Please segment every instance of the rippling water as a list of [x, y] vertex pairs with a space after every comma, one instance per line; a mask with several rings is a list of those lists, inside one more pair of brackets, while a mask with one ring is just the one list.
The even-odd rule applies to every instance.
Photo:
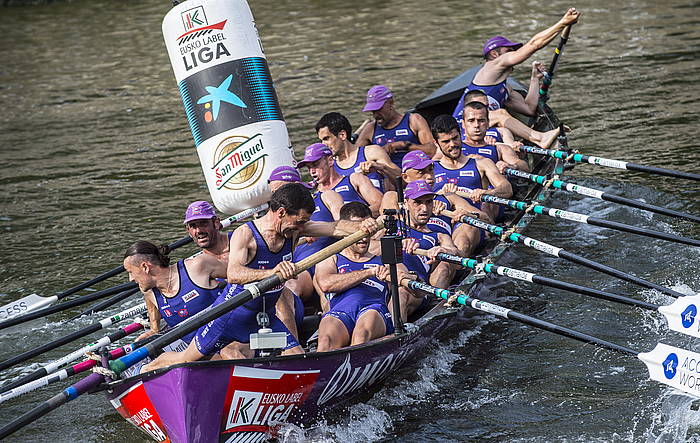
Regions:
[[[159, 28], [170, 2], [82, 0], [57, 2], [41, 6], [0, 8], [0, 106], [0, 225], [3, 229], [0, 304], [33, 293], [51, 295], [118, 265], [125, 246], [140, 237], [163, 243], [182, 237], [181, 213], [189, 201], [208, 197]], [[648, 380], [645, 366], [640, 361], [487, 316], [466, 316], [420, 362], [402, 372], [367, 403], [335, 415], [313, 430], [287, 429], [286, 440], [355, 440], [480, 441], [700, 441], [699, 405]], [[364, 93], [372, 84], [385, 83], [395, 91], [398, 108], [408, 108], [465, 68], [478, 64], [482, 41], [497, 33], [522, 41], [557, 20], [570, 2], [485, 1], [473, 4], [457, 1], [384, 3], [299, 0], [251, 3], [296, 152], [315, 140], [313, 126], [322, 113], [337, 109], [359, 125]], [[631, 1], [620, 3], [589, 0], [574, 5], [585, 13], [582, 22], [574, 27], [553, 86], [550, 104], [571, 128], [570, 145], [588, 153], [641, 163], [698, 172], [700, 4], [692, 1]], [[694, 349], [697, 344], [668, 332], [656, 315], [553, 290], [495, 281], [489, 299], [645, 352], [660, 340]], [[527, 234], [688, 293], [700, 287], [696, 269], [699, 251], [574, 223], [539, 219]], [[97, 395], [79, 399], [14, 435], [15, 440], [92, 441], [135, 441], [142, 438]], [[697, 183], [581, 166], [574, 173], [582, 184], [695, 214], [700, 213]], [[664, 304], [670, 299], [571, 264], [516, 247], [504, 257], [503, 264]], [[549, 205], [700, 238], [697, 226], [597, 201], [556, 194]], [[67, 332], [63, 314], [2, 335], [2, 360]], [[57, 392], [55, 387], [0, 405], [0, 422], [4, 423]], [[0, 382], [18, 375], [19, 368], [0, 374]], [[549, 63], [553, 45], [537, 58]], [[66, 349], [45, 354], [46, 360], [66, 354]], [[515, 74], [525, 80], [530, 70], [522, 66]], [[75, 328], [95, 320], [83, 319]]]

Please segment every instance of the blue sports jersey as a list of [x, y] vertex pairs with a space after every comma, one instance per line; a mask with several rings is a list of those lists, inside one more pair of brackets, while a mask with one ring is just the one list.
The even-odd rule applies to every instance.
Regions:
[[[417, 136], [410, 127], [410, 113], [405, 113], [398, 125], [390, 129], [384, 128], [376, 122], [374, 128], [372, 142], [377, 145], [382, 146], [386, 144], [398, 141], [406, 141], [413, 144], [420, 144]], [[400, 168], [403, 158], [409, 151], [407, 150], [400, 150], [390, 154], [391, 161]]]
[[[203, 311], [211, 306], [221, 291], [220, 287], [211, 288], [203, 288], [199, 286], [191, 280], [184, 264], [184, 260], [179, 260], [177, 264], [179, 287], [177, 294], [171, 297], [166, 297], [161, 291], [156, 288], [152, 289], [161, 316], [170, 327], [173, 327]], [[182, 338], [189, 343], [195, 333], [191, 333]]]
[[[342, 168], [336, 163], [334, 163], [334, 168], [339, 174], [344, 176], [348, 176], [355, 172], [357, 168], [359, 168], [360, 163], [367, 161], [365, 153], [365, 146], [360, 146], [357, 150], [357, 155], [356, 160], [352, 166], [348, 168]], [[376, 172], [370, 172], [367, 176], [375, 187], [383, 193], [384, 192], [384, 188], [383, 184], [384, 178], [380, 173]]]

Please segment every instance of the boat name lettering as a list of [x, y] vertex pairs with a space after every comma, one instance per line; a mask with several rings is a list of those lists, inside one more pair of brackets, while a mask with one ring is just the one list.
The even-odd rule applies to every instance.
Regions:
[[402, 351], [388, 355], [383, 358], [367, 364], [363, 366], [353, 368], [350, 362], [350, 354], [346, 355], [345, 360], [339, 366], [327, 384], [324, 390], [317, 401], [317, 405], [322, 405], [333, 399], [358, 390], [366, 386], [370, 386], [388, 374], [394, 368], [402, 363], [408, 357], [408, 351]]

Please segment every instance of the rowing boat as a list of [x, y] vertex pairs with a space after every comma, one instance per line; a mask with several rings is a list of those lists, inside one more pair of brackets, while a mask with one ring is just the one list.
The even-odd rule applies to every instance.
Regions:
[[[248, 360], [202, 361], [181, 364], [111, 382], [105, 386], [110, 404], [129, 422], [157, 441], [261, 441], [269, 438], [282, 423], [308, 425], [328, 411], [346, 406], [377, 389], [390, 374], [416, 358], [462, 311], [462, 305], [434, 302], [427, 310], [415, 316], [402, 333], [360, 345], [319, 353], [308, 346], [304, 355], [257, 358]], [[429, 119], [441, 113], [451, 113], [461, 93], [477, 69], [469, 69], [416, 105], [415, 110]], [[478, 253], [494, 262], [512, 243], [494, 238]], [[473, 272], [461, 281], [460, 290], [475, 297], [483, 290], [481, 275]], [[521, 232], [530, 222], [534, 214], [509, 213], [505, 225]], [[519, 196], [526, 199], [544, 199], [547, 193], [539, 184], [519, 186]], [[539, 159], [532, 169], [540, 174], [549, 174], [562, 165], [559, 160]], [[549, 129], [559, 124], [551, 110], [545, 108], [536, 124], [537, 129]], [[515, 84], [517, 90], [525, 90], [521, 85]]]

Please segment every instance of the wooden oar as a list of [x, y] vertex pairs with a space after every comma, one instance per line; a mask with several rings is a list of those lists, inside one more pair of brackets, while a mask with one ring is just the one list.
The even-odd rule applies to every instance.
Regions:
[[[205, 313], [195, 318], [185, 327], [178, 327], [131, 353], [109, 363], [110, 368], [117, 376], [130, 367], [148, 357], [155, 357], [163, 347], [222, 315], [261, 295], [284, 281], [280, 275], [275, 274], [254, 284], [228, 300], [212, 308]], [[26, 413], [7, 424], [0, 429], [0, 439], [5, 438], [23, 427], [68, 402], [91, 390], [104, 381], [104, 375], [93, 373], [42, 403]], [[304, 271], [367, 236], [363, 231], [358, 231], [321, 250], [299, 262], [295, 263], [297, 273]]]
[[[123, 264], [117, 267], [81, 284], [75, 286], [54, 296], [48, 297], [39, 296], [38, 294], [32, 294], [0, 307], [0, 325], [9, 319], [41, 308], [52, 304], [57, 301], [109, 278], [125, 271]], [[236, 222], [252, 216], [268, 208], [267, 203], [245, 210], [237, 214], [231, 216], [221, 221], [222, 227], [225, 228]], [[168, 247], [173, 250], [178, 248], [193, 241], [191, 237], [187, 236], [175, 242], [171, 243]], [[83, 303], [95, 300], [96, 298], [86, 299]], [[72, 304], [70, 307], [77, 306]]]
[[[629, 225], [613, 221], [609, 221], [591, 216], [587, 215], [544, 206], [538, 204], [502, 198], [490, 195], [483, 195], [480, 201], [504, 205], [522, 211], [530, 210], [537, 214], [547, 215], [548, 216], [616, 230], [669, 241], [698, 247], [700, 244], [700, 240], [685, 237], [672, 234]], [[457, 195], [462, 196], [469, 195], [458, 191]]]
[[[506, 238], [509, 240], [517, 243], [521, 243], [527, 246], [540, 251], [596, 270], [621, 279], [647, 288], [654, 289], [671, 296], [676, 297], [681, 297], [685, 295], [671, 289], [651, 282], [633, 275], [594, 261], [567, 251], [563, 249], [540, 241], [515, 232], [508, 232]], [[463, 216], [460, 220], [464, 223], [492, 233], [496, 235], [501, 236], [506, 233], [504, 228], [491, 224], [469, 216]], [[442, 213], [450, 217], [457, 216], [452, 212], [443, 210]]]
[[12, 366], [25, 361], [46, 352], [105, 328], [131, 317], [142, 314], [146, 312], [146, 306], [144, 302], [136, 306], [125, 310], [108, 318], [103, 319], [77, 331], [45, 344], [6, 360], [0, 363], [0, 371], [4, 370]]
[[[82, 357], [89, 352], [94, 352], [133, 333], [143, 329], [143, 325], [140, 321], [125, 326], [110, 334], [106, 335], [94, 343], [84, 346], [70, 353], [65, 356], [42, 366], [34, 371], [0, 387], [0, 404], [4, 401], [35, 389], [45, 385], [33, 383], [29, 386], [23, 386], [54, 373], [64, 366]], [[13, 394], [4, 395], [11, 391], [13, 392]], [[121, 357], [124, 353], [116, 357]]]
[[579, 163], [588, 163], [594, 165], [618, 169], [638, 171], [652, 174], [692, 180], [700, 181], [700, 174], [693, 173], [637, 164], [623, 161], [576, 153], [571, 155], [565, 151], [548, 149], [530, 146], [520, 146], [515, 148], [520, 151], [535, 154], [549, 156], [554, 158], [563, 159]]
[[105, 297], [112, 294], [119, 293], [123, 291], [130, 295], [138, 292], [138, 284], [131, 282], [127, 282], [116, 286], [70, 300], [57, 305], [47, 307], [16, 317], [11, 318], [0, 323], [0, 330], [4, 329], [58, 312]]
[[[627, 198], [572, 183], [568, 183], [561, 180], [551, 180], [551, 188], [577, 193], [582, 195], [637, 208], [669, 216], [683, 219], [697, 223], [700, 223], [700, 217], [694, 215], [681, 212], [645, 203], [641, 201]], [[547, 177], [533, 174], [513, 169], [508, 168], [504, 171], [507, 176], [521, 177], [543, 185], [549, 181]]]
[[[487, 263], [481, 263], [474, 259], [443, 253], [439, 253], [436, 259], [479, 271], [504, 276], [510, 278], [564, 290], [605, 300], [632, 306], [661, 313], [666, 319], [669, 329], [700, 339], [700, 329], [695, 323], [698, 307], [700, 307], [700, 297], [696, 296], [679, 297], [670, 305], [659, 305], [637, 300], [624, 296], [538, 275], [525, 271]], [[417, 248], [415, 255], [429, 256], [428, 251]]]
[[651, 351], [643, 353], [630, 348], [543, 320], [494, 304], [482, 301], [462, 293], [457, 293], [403, 278], [402, 285], [410, 289], [422, 291], [446, 300], [453, 300], [457, 303], [481, 311], [580, 341], [611, 350], [617, 351], [638, 358], [647, 366], [651, 379], [684, 392], [696, 398], [700, 398], [700, 393], [697, 388], [698, 378], [696, 363], [700, 361], [700, 353], [694, 352], [660, 343]]

